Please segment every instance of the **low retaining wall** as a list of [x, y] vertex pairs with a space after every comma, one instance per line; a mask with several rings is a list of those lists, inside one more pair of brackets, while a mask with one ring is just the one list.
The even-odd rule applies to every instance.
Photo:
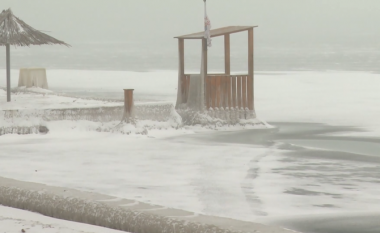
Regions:
[[55, 187], [35, 183], [23, 182], [0, 177], [0, 204], [6, 206], [37, 212], [47, 216], [73, 221], [96, 225], [136, 233], [246, 233], [290, 233], [291, 231], [255, 223], [239, 221], [230, 219], [195, 214], [190, 212], [162, 207], [134, 201], [88, 192], [83, 192], [71, 189]]
[[[27, 118], [40, 118], [48, 121], [69, 120], [86, 120], [98, 122], [102, 122], [117, 121], [122, 119], [124, 111], [124, 106], [116, 106], [112, 107], [101, 107], [79, 108], [52, 109], [32, 110], [27, 109], [19, 110], [2, 110], [0, 117], [4, 117], [4, 119]], [[167, 121], [171, 119], [174, 109], [173, 103], [155, 103], [153, 104], [136, 104], [134, 108], [135, 115], [137, 118], [142, 120]]]
[[[19, 110], [4, 110], [0, 111], [0, 135], [7, 134], [28, 134], [40, 132], [40, 126], [43, 126], [39, 122], [50, 121], [70, 120], [74, 121], [83, 120], [98, 122], [102, 122], [121, 121], [124, 113], [124, 106], [120, 105], [121, 106], [105, 107], [73, 108], [61, 109], [51, 109], [31, 110], [27, 109]], [[181, 118], [175, 110], [173, 104], [169, 103], [148, 103], [146, 104], [136, 104], [134, 107], [134, 112], [137, 120], [148, 120], [160, 122], [174, 122], [176, 126], [182, 124]]]

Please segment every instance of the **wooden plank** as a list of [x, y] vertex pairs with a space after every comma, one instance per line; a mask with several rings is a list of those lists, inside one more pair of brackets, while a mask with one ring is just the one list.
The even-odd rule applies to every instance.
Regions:
[[185, 103], [186, 103], [185, 96], [186, 96], [185, 93], [185, 87], [186, 83], [185, 81], [185, 77], [186, 76], [182, 75], [180, 81], [181, 94], [182, 102]]
[[248, 30], [248, 81], [248, 108], [251, 110], [255, 109], [254, 108], [254, 43], [254, 37], [253, 28], [252, 28]]
[[239, 110], [242, 106], [242, 92], [241, 94], [242, 86], [242, 78], [241, 76], [237, 76], [237, 105], [239, 108]]
[[216, 78], [217, 77], [213, 76], [211, 78], [211, 85], [212, 101], [212, 108], [215, 109], [216, 103]]
[[190, 78], [190, 75], [185, 75], [185, 93], [186, 97], [185, 98], [187, 103], [189, 91]]
[[242, 76], [242, 107], [245, 109], [247, 106], [247, 76]]
[[232, 107], [235, 108], [237, 107], [237, 100], [236, 85], [236, 76], [233, 76], [232, 79]]
[[230, 35], [228, 34], [224, 36], [224, 43], [225, 59], [225, 74], [230, 74]]
[[229, 77], [227, 77], [227, 89], [226, 87], [227, 95], [227, 104], [228, 108], [232, 109], [230, 108], [232, 107], [231, 96], [231, 83], [232, 79], [231, 76]]
[[[210, 31], [211, 37], [221, 36], [223, 35], [235, 33], [245, 31], [253, 28], [258, 26], [228, 26], [230, 27], [226, 27], [215, 29], [213, 29]], [[175, 37], [175, 38], [188, 39], [203, 39], [204, 37], [204, 31], [196, 33], [194, 33], [186, 35], [180, 36]]]
[[211, 99], [212, 101], [211, 86], [211, 77], [207, 76], [206, 79], [206, 101], [207, 109], [208, 109], [212, 106]]
[[221, 76], [217, 76], [216, 79], [216, 107], [219, 108], [221, 107], [221, 97], [220, 99], [221, 95]]
[[221, 98], [220, 96], [221, 100], [221, 104], [220, 106], [224, 108], [225, 108], [225, 103], [226, 103], [225, 99], [226, 95], [225, 96], [226, 91], [225, 93], [226, 84], [225, 77], [223, 76], [221, 76]]

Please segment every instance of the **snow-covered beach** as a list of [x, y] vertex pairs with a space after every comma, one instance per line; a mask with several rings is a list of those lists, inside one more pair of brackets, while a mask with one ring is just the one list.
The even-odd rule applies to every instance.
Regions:
[[[151, 130], [148, 135], [125, 135], [114, 133], [100, 133], [90, 129], [88, 121], [58, 121], [48, 123], [50, 131], [47, 135], [1, 135], [1, 154], [0, 176], [101, 193], [200, 213], [256, 222], [269, 222], [273, 219], [288, 216], [314, 215], [352, 213], [378, 210], [380, 191], [377, 184], [380, 180], [378, 154], [380, 127], [378, 119], [380, 111], [376, 104], [380, 102], [380, 96], [377, 90], [380, 85], [379, 75], [365, 72], [262, 72], [255, 75], [255, 107], [258, 118], [269, 122], [278, 127], [280, 135], [266, 138], [256, 131], [245, 131], [219, 140], [223, 133], [191, 127], [177, 129]], [[176, 94], [176, 71], [145, 72], [53, 70], [48, 72], [48, 82], [52, 90], [62, 96], [37, 94], [37, 100], [20, 98], [20, 104], [26, 108], [47, 106], [44, 98], [59, 98], [53, 103], [59, 103], [67, 107], [80, 107], [93, 104], [101, 105], [106, 102], [88, 98], [101, 96], [105, 99], [114, 99], [106, 104], [121, 104], [122, 88], [134, 88], [137, 102], [174, 102]], [[17, 71], [13, 71], [13, 83], [17, 83]], [[153, 78], [160, 81], [151, 86], [148, 81]], [[12, 107], [1, 102], [3, 110]], [[0, 86], [4, 86], [4, 80], [0, 80]], [[320, 156], [312, 156], [316, 151]]]

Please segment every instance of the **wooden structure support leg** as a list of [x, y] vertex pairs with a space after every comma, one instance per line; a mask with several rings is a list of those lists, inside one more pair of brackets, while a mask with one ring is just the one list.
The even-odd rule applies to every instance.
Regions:
[[230, 34], [226, 34], [224, 37], [224, 44], [225, 60], [225, 74], [230, 74], [231, 70], [230, 65]]
[[248, 95], [248, 106], [249, 110], [254, 110], [254, 51], [253, 38], [254, 34], [253, 33], [253, 29], [249, 29], [248, 32], [248, 78], [247, 83], [248, 89], [247, 87]]

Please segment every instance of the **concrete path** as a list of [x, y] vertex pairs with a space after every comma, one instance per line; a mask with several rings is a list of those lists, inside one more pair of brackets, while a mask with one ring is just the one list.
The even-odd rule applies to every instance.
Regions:
[[204, 232], [227, 233], [239, 232], [276, 233], [289, 233], [294, 231], [287, 230], [276, 227], [262, 225], [257, 223], [247, 222], [224, 218], [201, 215], [181, 210], [162, 207], [130, 200], [112, 197], [95, 193], [86, 192], [58, 187], [54, 187], [41, 184], [19, 181], [0, 177], [0, 204], [6, 206], [32, 211], [51, 217], [85, 223], [136, 233], [187, 233]]

